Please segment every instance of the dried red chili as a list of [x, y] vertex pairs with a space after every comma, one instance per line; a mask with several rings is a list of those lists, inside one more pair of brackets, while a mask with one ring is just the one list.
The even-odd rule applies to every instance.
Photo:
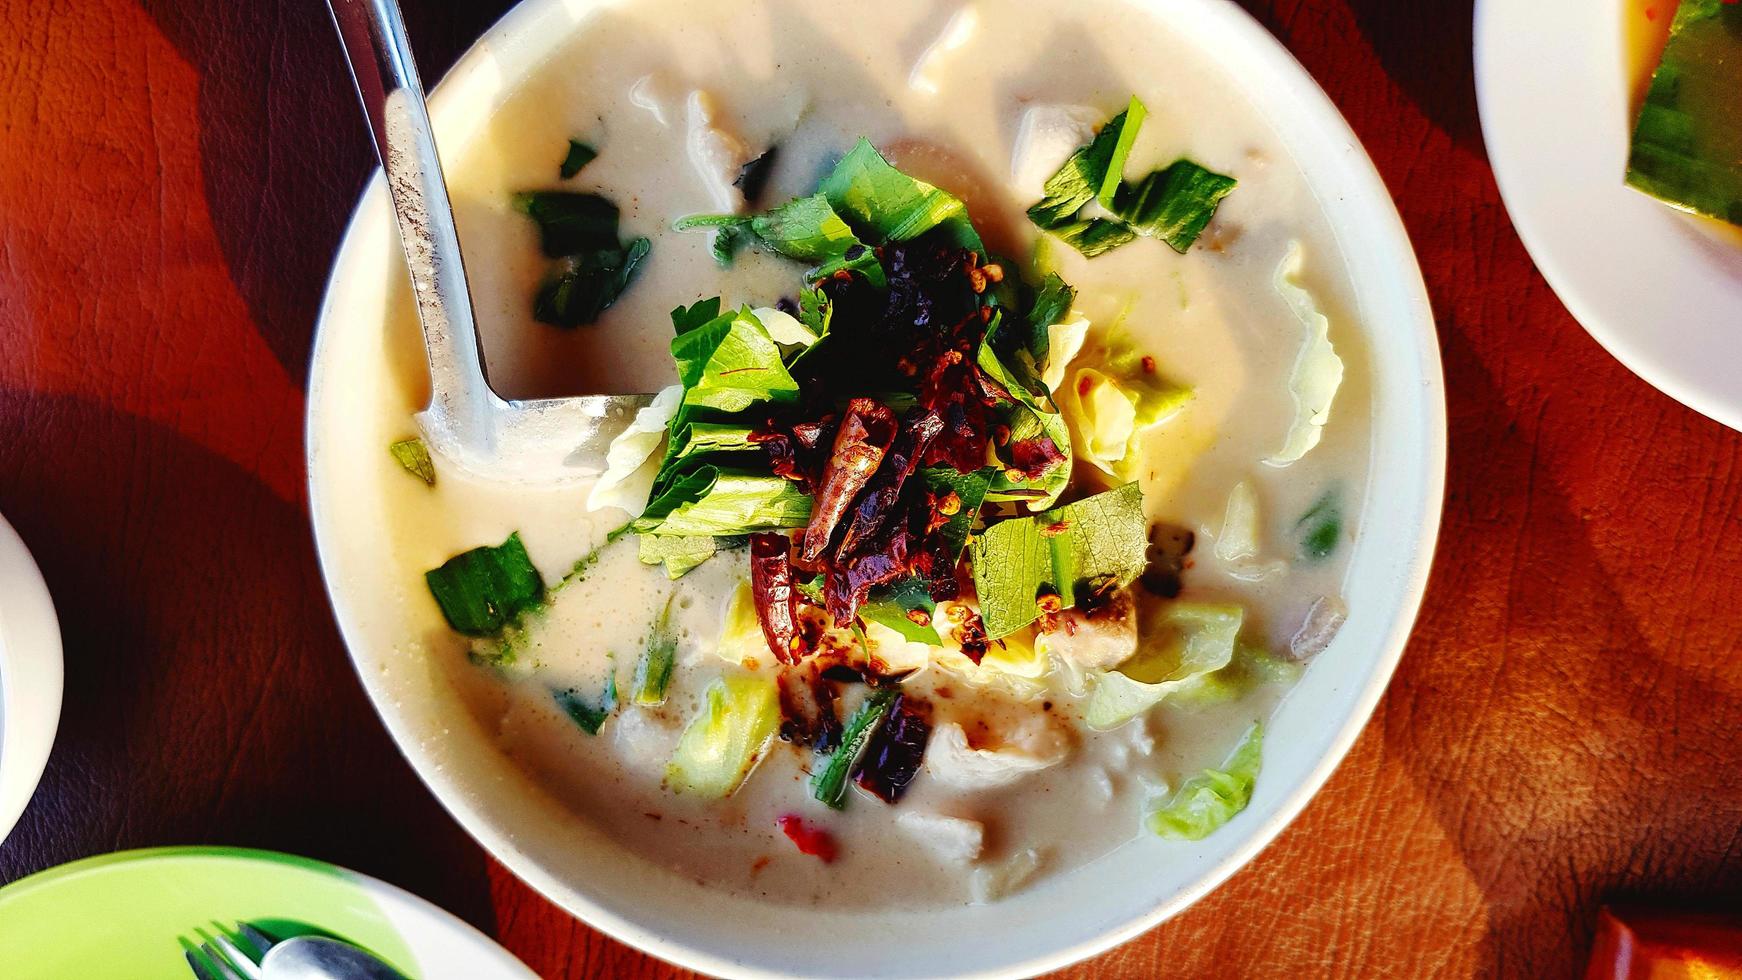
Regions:
[[854, 499], [870, 480], [882, 461], [896, 434], [895, 414], [886, 406], [870, 398], [853, 398], [834, 440], [833, 448], [813, 504], [811, 518], [803, 539], [802, 554], [807, 561], [814, 561], [828, 546], [839, 523]]
[[770, 650], [780, 662], [791, 664], [801, 659], [802, 642], [797, 610], [797, 593], [794, 584], [790, 560], [791, 540], [782, 532], [761, 532], [750, 537], [750, 564], [752, 593], [764, 637]]

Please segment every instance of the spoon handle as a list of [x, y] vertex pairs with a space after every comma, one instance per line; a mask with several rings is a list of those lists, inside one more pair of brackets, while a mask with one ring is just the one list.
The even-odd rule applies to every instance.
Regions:
[[432, 394], [429, 410], [443, 437], [480, 450], [493, 442], [492, 413], [499, 400], [486, 382], [459, 241], [418, 73], [397, 0], [329, 0], [328, 4], [345, 49], [354, 80], [382, 162], [411, 279], [429, 360]]

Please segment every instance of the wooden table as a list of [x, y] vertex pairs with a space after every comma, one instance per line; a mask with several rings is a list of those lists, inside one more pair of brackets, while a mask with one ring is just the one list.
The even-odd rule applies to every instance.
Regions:
[[[0, 856], [0, 881], [113, 848], [199, 842], [262, 846], [331, 859], [408, 887], [480, 925], [545, 976], [657, 976], [675, 972], [590, 930], [516, 881], [449, 820], [392, 747], [357, 684], [324, 599], [306, 517], [302, 425], [311, 331], [326, 271], [372, 156], [325, 11], [316, 0], [0, 0], [0, 505], [39, 558], [64, 620], [68, 686], [59, 742], [36, 800]], [[1609, 897], [1723, 905], [1742, 890], [1742, 437], [1681, 407], [1628, 374], [1579, 329], [1532, 267], [1503, 211], [1482, 147], [1472, 93], [1469, 0], [1247, 0], [1349, 116], [1400, 202], [1438, 311], [1450, 403], [1451, 479], [1438, 561], [1415, 639], [1379, 712], [1325, 791], [1261, 858], [1190, 911], [1073, 975], [1567, 976], [1583, 961], [1597, 903]], [[406, 3], [427, 76], [435, 77], [507, 4]]]

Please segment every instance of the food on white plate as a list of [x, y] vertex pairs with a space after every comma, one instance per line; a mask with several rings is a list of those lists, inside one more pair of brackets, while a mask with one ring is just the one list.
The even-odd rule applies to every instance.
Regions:
[[1644, 96], [1633, 133], [1626, 178], [1628, 184], [1684, 212], [1742, 226], [1742, 5], [1730, 0], [1681, 0], [1671, 21], [1663, 3], [1653, 6], [1653, 20], [1669, 23], [1667, 39]]
[[963, 4], [936, 18], [897, 4], [889, 33], [924, 45], [867, 40], [853, 65], [747, 28], [713, 5], [681, 5], [703, 47], [687, 63], [609, 20], [580, 33], [574, 59], [553, 59], [450, 170], [463, 214], [481, 215], [465, 243], [482, 315], [513, 323], [514, 345], [492, 345], [493, 371], [512, 393], [537, 393], [570, 348], [657, 397], [612, 445], [599, 480], [560, 489], [477, 480], [399, 438], [380, 461], [409, 471], [386, 482], [382, 511], [403, 525], [396, 562], [427, 594], [428, 633], [407, 639], [407, 667], [448, 673], [512, 760], [634, 853], [692, 878], [785, 903], [901, 907], [994, 901], [1079, 867], [1139, 835], [1194, 841], [1237, 819], [1262, 781], [1263, 723], [1345, 621], [1342, 578], [1357, 535], [1368, 456], [1367, 386], [1343, 268], [1319, 202], [1253, 111], [1216, 87], [1148, 87], [1142, 64], [1122, 66], [1138, 95], [1113, 99], [1061, 69], [1012, 77], [1052, 37], [1092, 37], [1117, 25], [1046, 4]]

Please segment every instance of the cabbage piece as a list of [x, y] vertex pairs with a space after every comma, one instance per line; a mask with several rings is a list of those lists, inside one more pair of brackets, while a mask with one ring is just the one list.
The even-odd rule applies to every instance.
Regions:
[[1175, 702], [1197, 705], [1221, 704], [1236, 700], [1261, 687], [1272, 685], [1288, 686], [1297, 681], [1304, 669], [1301, 664], [1278, 656], [1259, 646], [1242, 641], [1237, 647], [1232, 663], [1220, 670], [1200, 675], [1170, 695]]
[[746, 580], [740, 580], [727, 601], [720, 637], [715, 647], [716, 655], [739, 666], [759, 659], [770, 652], [762, 631], [750, 583]]
[[1222, 529], [1216, 540], [1215, 554], [1228, 568], [1233, 577], [1245, 581], [1261, 581], [1286, 569], [1286, 562], [1259, 559], [1261, 533], [1258, 495], [1249, 480], [1241, 480], [1231, 491], [1226, 507]]
[[705, 692], [705, 708], [685, 730], [666, 769], [666, 786], [676, 791], [709, 798], [723, 798], [733, 793], [754, 768], [779, 726], [778, 692], [774, 681], [757, 675], [739, 674], [716, 680]]
[[1165, 839], [1194, 841], [1202, 839], [1219, 828], [1248, 805], [1261, 767], [1263, 724], [1253, 724], [1222, 769], [1206, 769], [1186, 782], [1168, 803], [1148, 816], [1146, 823], [1150, 830]]
[[639, 410], [627, 428], [613, 439], [607, 451], [605, 470], [592, 487], [587, 500], [588, 512], [615, 506], [633, 515], [638, 513], [647, 502], [658, 467], [652, 463], [665, 437], [667, 427], [682, 401], [683, 389], [679, 384], [663, 388], [648, 405]]
[[1143, 645], [1133, 658], [1111, 671], [1098, 672], [1092, 676], [1092, 691], [1084, 715], [1086, 723], [1098, 730], [1112, 729], [1138, 716], [1204, 674], [1223, 669], [1232, 661], [1245, 612], [1237, 604], [1177, 602], [1167, 605], [1160, 615], [1143, 626]]
[[1052, 323], [1047, 327], [1048, 353], [1046, 366], [1040, 378], [1048, 391], [1057, 393], [1065, 380], [1069, 364], [1075, 359], [1084, 345], [1090, 324], [1090, 320], [1072, 310], [1061, 322]]
[[1123, 480], [1138, 468], [1139, 460], [1135, 441], [1140, 431], [1172, 418], [1192, 397], [1192, 389], [1170, 382], [1158, 373], [1153, 358], [1140, 354], [1128, 339], [1119, 333], [1108, 337], [1108, 353], [1099, 367], [1084, 366], [1073, 372], [1066, 402], [1074, 411], [1081, 454], [1096, 467]]
[[1282, 448], [1266, 460], [1269, 465], [1281, 467], [1298, 460], [1317, 445], [1329, 416], [1335, 394], [1343, 378], [1344, 366], [1328, 338], [1329, 320], [1319, 309], [1313, 297], [1298, 281], [1304, 258], [1300, 242], [1293, 242], [1275, 274], [1274, 287], [1288, 303], [1307, 334], [1294, 366], [1290, 381], [1296, 412]]
[[788, 346], [809, 347], [819, 339], [818, 335], [797, 318], [781, 310], [771, 307], [759, 307], [752, 310], [752, 314], [763, 326], [773, 340], [779, 345]]

